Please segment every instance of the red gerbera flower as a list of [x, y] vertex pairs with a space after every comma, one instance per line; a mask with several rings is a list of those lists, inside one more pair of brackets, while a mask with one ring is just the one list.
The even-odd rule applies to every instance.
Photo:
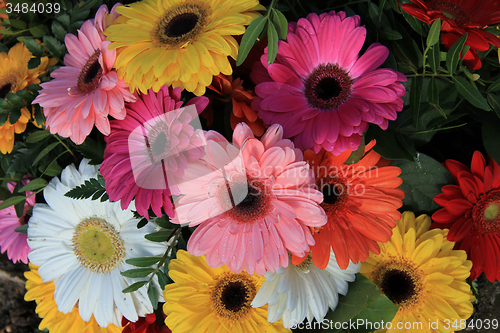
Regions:
[[[169, 333], [173, 332], [166, 326], [165, 321], [164, 321], [166, 317], [161, 310], [158, 310], [154, 312], [146, 315], [146, 317], [141, 317], [135, 322], [131, 322], [124, 317], [123, 316], [122, 320], [123, 333]], [[158, 309], [163, 309], [160, 305]]]
[[447, 239], [457, 243], [455, 248], [465, 250], [473, 265], [470, 277], [474, 281], [483, 271], [489, 281], [500, 280], [500, 263], [498, 259], [500, 255], [500, 168], [496, 162], [490, 159], [488, 167], [482, 154], [476, 150], [472, 158], [471, 169], [459, 162], [452, 160], [447, 160], [444, 165], [450, 171], [458, 185], [446, 185], [442, 187], [442, 193], [434, 197], [434, 201], [443, 207], [431, 216], [436, 223], [431, 227], [436, 228], [446, 228], [450, 229]]
[[412, 0], [413, 4], [402, 4], [401, 6], [407, 13], [426, 23], [431, 24], [438, 19], [442, 20], [441, 34], [442, 42], [448, 50], [461, 36], [468, 32], [466, 44], [470, 46], [470, 50], [466, 53], [463, 63], [472, 70], [476, 70], [481, 68], [482, 64], [476, 51], [487, 51], [490, 43], [500, 48], [500, 40], [494, 35], [483, 30], [488, 26], [496, 24], [500, 22], [500, 1], [496, 0], [473, 1], [467, 0]]

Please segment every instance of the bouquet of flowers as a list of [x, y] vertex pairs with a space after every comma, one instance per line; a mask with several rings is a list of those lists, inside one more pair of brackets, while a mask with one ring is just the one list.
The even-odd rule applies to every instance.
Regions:
[[494, 283], [500, 275], [500, 1], [432, 0], [270, 0], [194, 0], [86, 1], [74, 0], [0, 1], [0, 249], [8, 258], [25, 266], [25, 301], [35, 301], [40, 323], [26, 332], [174, 333], [319, 332], [450, 332], [466, 329], [498, 329], [498, 320], [474, 312], [479, 299], [477, 278]]

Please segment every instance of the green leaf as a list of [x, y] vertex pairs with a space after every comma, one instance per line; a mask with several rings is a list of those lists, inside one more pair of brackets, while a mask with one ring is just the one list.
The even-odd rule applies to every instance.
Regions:
[[[27, 28], [27, 24], [26, 22], [22, 20], [14, 19], [10, 18], [12, 19], [9, 19], [9, 24], [13, 27], [20, 30], [23, 30]], [[2, 32], [3, 34], [3, 31]]]
[[14, 124], [20, 119], [21, 115], [21, 111], [19, 110], [12, 110], [10, 114], [9, 115], [9, 122], [12, 124]]
[[500, 96], [497, 94], [488, 94], [487, 97], [488, 102], [491, 107], [495, 112], [500, 119]]
[[[86, 199], [92, 197], [91, 200], [96, 200], [104, 194], [105, 194], [105, 187], [101, 181], [103, 176], [99, 175], [98, 179], [92, 178], [85, 180], [84, 184], [78, 186], [65, 193], [65, 196], [76, 199]], [[96, 196], [96, 193], [100, 194]]]
[[37, 178], [30, 181], [30, 182], [23, 186], [18, 190], [18, 192], [31, 191], [37, 190], [46, 186], [48, 183], [45, 179], [39, 178]]
[[164, 290], [165, 286], [169, 283], [169, 280], [166, 274], [160, 269], [158, 272], [158, 281], [162, 290]]
[[157, 263], [161, 260], [162, 256], [154, 256], [156, 257], [151, 257], [133, 258], [127, 259], [125, 262], [128, 264], [138, 267], [148, 267]]
[[171, 229], [166, 231], [159, 231], [154, 233], [146, 234], [144, 237], [148, 240], [155, 242], [162, 242], [167, 241], [172, 233]]
[[26, 199], [26, 196], [13, 196], [0, 203], [0, 210], [4, 209], [11, 206], [23, 201]]
[[456, 69], [460, 59], [460, 54], [466, 41], [468, 33], [466, 33], [458, 39], [451, 47], [447, 52], [446, 61], [447, 68], [449, 73], [452, 74], [454, 73]]
[[267, 59], [267, 63], [271, 65], [274, 61], [277, 55], [278, 51], [278, 36], [277, 32], [273, 23], [269, 21], [268, 24], [268, 44]]
[[32, 53], [32, 55], [36, 57], [40, 57], [44, 56], [45, 53], [42, 44], [41, 46], [38, 42], [31, 38], [24, 38], [23, 41], [28, 50]]
[[365, 152], [365, 136], [362, 136], [360, 145], [359, 146], [356, 151], [353, 151], [348, 158], [344, 163], [345, 164], [353, 164], [358, 162], [363, 156]]
[[78, 11], [78, 12], [82, 11], [86, 11], [91, 9], [97, 4], [99, 0], [91, 0], [89, 1], [83, 1], [79, 2], [77, 7], [74, 8], [74, 11]]
[[45, 175], [53, 177], [58, 176], [62, 171], [61, 165], [60, 167], [54, 159], [48, 166], [47, 166], [43, 172]]
[[159, 226], [163, 228], [168, 229], [172, 228], [173, 224], [171, 223], [170, 222], [170, 218], [166, 215], [165, 215], [160, 218], [158, 218], [153, 222]]
[[284, 40], [286, 40], [288, 28], [288, 23], [286, 18], [283, 13], [282, 13], [278, 10], [273, 8], [272, 11], [272, 21], [274, 24], [278, 34], [279, 39]]
[[487, 152], [496, 162], [496, 163], [500, 165], [500, 123], [498, 122], [488, 121], [490, 122], [485, 122], [482, 126], [482, 137], [484, 146]]
[[463, 77], [452, 77], [452, 80], [459, 94], [473, 105], [479, 108], [487, 111], [491, 110], [486, 99], [484, 97], [478, 90], [478, 89]]
[[380, 327], [381, 323], [386, 323], [391, 322], [394, 317], [399, 309], [399, 306], [395, 304], [384, 295], [382, 293], [375, 301], [371, 303], [360, 312], [357, 316], [352, 319], [353, 322], [356, 322], [356, 329], [349, 331], [352, 332], [359, 332], [357, 333], [371, 332]]
[[382, 156], [387, 159], [394, 160], [398, 160], [400, 159], [413, 161], [414, 157], [413, 152], [406, 149], [404, 145], [399, 142], [395, 132], [393, 130], [389, 129], [385, 131], [379, 127], [375, 125], [371, 125], [367, 133], [367, 140], [368, 142], [375, 139], [377, 143], [373, 149]]
[[98, 165], [102, 163], [104, 154], [105, 144], [104, 140], [99, 137], [97, 141], [89, 137], [87, 137], [84, 142], [80, 145], [76, 145], [76, 150], [80, 153], [86, 158], [90, 159], [89, 164], [92, 165]]
[[441, 19], [438, 18], [438, 19], [433, 22], [428, 34], [426, 42], [427, 47], [431, 47], [438, 43], [441, 29], [441, 23], [442, 25]]
[[64, 41], [67, 32], [62, 25], [62, 24], [57, 21], [53, 21], [51, 27], [52, 32], [53, 32], [57, 39], [61, 40], [59, 41]]
[[439, 69], [440, 61], [441, 63], [440, 54], [440, 46], [439, 44], [435, 44], [430, 50], [431, 51], [427, 54], [428, 56], [428, 60], [431, 70], [435, 73], [437, 73]]
[[146, 277], [152, 273], [153, 273], [155, 269], [153, 268], [138, 268], [136, 269], [131, 269], [120, 273], [122, 276], [132, 278], [142, 278]]
[[25, 103], [21, 97], [14, 93], [7, 93], [6, 96], [6, 98], [11, 105], [15, 108], [21, 108], [25, 106]]
[[153, 286], [153, 283], [150, 283], [148, 288], [147, 292], [149, 299], [150, 300], [154, 310], [156, 310], [158, 306], [159, 298], [157, 289]]
[[28, 226], [28, 224], [25, 224], [15, 229], [15, 232], [27, 234]]
[[34, 109], [34, 118], [36, 122], [36, 123], [40, 125], [44, 123], [45, 119], [43, 112], [39, 104], [35, 104], [33, 105]]
[[44, 157], [57, 146], [59, 145], [59, 142], [55, 142], [53, 143], [52, 143], [42, 150], [33, 162], [33, 165], [37, 164], [40, 160]]
[[67, 29], [69, 28], [71, 23], [70, 18], [68, 14], [62, 14], [64, 15], [57, 16], [56, 19], [59, 22]]
[[29, 29], [31, 34], [35, 37], [38, 38], [40, 38], [47, 34], [49, 32], [46, 26], [42, 24], [37, 26], [36, 26]]
[[418, 153], [414, 161], [392, 161], [391, 165], [399, 167], [402, 172], [400, 176], [404, 181], [399, 188], [405, 191], [405, 197], [403, 200], [403, 206], [405, 210], [410, 210], [418, 214], [431, 214], [441, 207], [433, 201], [434, 197], [441, 192], [442, 186], [452, 183], [453, 179], [451, 175], [439, 162], [424, 154]]
[[266, 25], [267, 19], [264, 17], [258, 17], [253, 20], [247, 28], [245, 33], [242, 38], [240, 45], [236, 63], [236, 67], [242, 64], [246, 58], [249, 52], [255, 43], [258, 37], [261, 33]]
[[487, 92], [495, 92], [500, 91], [500, 78], [499, 78], [491, 84], [487, 89]]
[[420, 101], [421, 97], [420, 90], [420, 85], [419, 81], [417, 77], [413, 77], [412, 80], [410, 91], [409, 90], [410, 95], [409, 100], [410, 98], [410, 107], [412, 115], [413, 123], [416, 128], [418, 128], [418, 122], [420, 110]]
[[63, 62], [62, 60], [66, 52], [66, 48], [65, 45], [60, 42], [54, 37], [45, 35], [43, 38], [44, 43], [49, 52], [60, 61]]
[[134, 283], [128, 287], [122, 290], [123, 293], [128, 293], [136, 291], [145, 285], [149, 281], [140, 281], [135, 283]]
[[382, 27], [378, 28], [379, 33], [382, 38], [390, 40], [399, 40], [403, 38], [403, 36], [397, 31], [392, 29], [388, 26], [380, 26]]
[[33, 143], [41, 141], [51, 135], [49, 130], [39, 130], [41, 131], [36, 131], [31, 133], [26, 139], [26, 142], [31, 143]]

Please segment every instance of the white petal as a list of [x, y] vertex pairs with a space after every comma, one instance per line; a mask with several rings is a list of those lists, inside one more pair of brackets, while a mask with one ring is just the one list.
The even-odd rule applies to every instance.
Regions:
[[98, 300], [94, 316], [99, 326], [106, 327], [110, 324], [120, 325], [122, 324], [118, 322], [114, 322], [114, 303], [113, 290], [111, 278], [110, 274], [105, 274], [101, 280], [102, 283]]
[[87, 283], [90, 275], [90, 271], [82, 266], [66, 273], [62, 276], [54, 281], [55, 287], [54, 298], [60, 312], [67, 313], [72, 311]]
[[81, 318], [85, 321], [89, 321], [91, 317], [95, 312], [98, 299], [100, 297], [102, 280], [105, 276], [103, 274], [95, 273], [91, 273], [89, 277], [88, 281], [81, 295], [79, 303], [79, 311]]
[[111, 271], [110, 275], [112, 282], [113, 293], [114, 299], [116, 306], [124, 317], [130, 321], [134, 322], [138, 320], [138, 316], [134, 306], [131, 293], [123, 293], [122, 290], [128, 286], [124, 280], [123, 276], [120, 275], [118, 270], [116, 270], [112, 272]]
[[[65, 253], [67, 254], [57, 255], [48, 260], [42, 264], [38, 271], [43, 282], [47, 282], [51, 281], [60, 276], [67, 274], [68, 270], [74, 269], [79, 265], [80, 265], [73, 253]], [[47, 248], [41, 250], [43, 251], [47, 251]]]

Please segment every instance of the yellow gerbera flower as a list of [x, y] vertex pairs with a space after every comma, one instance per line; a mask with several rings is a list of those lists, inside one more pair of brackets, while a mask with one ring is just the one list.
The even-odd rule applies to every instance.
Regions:
[[267, 322], [267, 305], [259, 308], [252, 308], [251, 303], [265, 279], [255, 274], [251, 275], [244, 271], [240, 273], [233, 273], [225, 265], [215, 269], [207, 265], [205, 256], [196, 257], [180, 249], [177, 253], [177, 259], [171, 260], [169, 267], [169, 274], [174, 283], [167, 285], [164, 290], [165, 302], [163, 309], [167, 317], [165, 321], [166, 325], [175, 333], [191, 332], [202, 333], [208, 332], [213, 333], [235, 333], [258, 332], [274, 333], [281, 332], [292, 332], [284, 328], [281, 320], [271, 323]]
[[228, 75], [233, 73], [227, 56], [236, 58], [239, 46], [237, 41], [230, 35], [241, 35], [246, 31], [244, 26], [260, 15], [255, 11], [266, 9], [255, 0], [145, 0], [125, 6], [117, 7], [116, 11], [122, 14], [104, 33], [111, 42], [110, 49], [117, 48], [117, 58], [115, 64], [119, 75], [130, 87], [132, 92], [137, 88], [144, 94], [151, 86], [156, 93], [163, 85], [170, 85], [194, 92], [198, 96], [205, 93], [205, 88], [211, 84], [213, 76], [222, 73]]
[[471, 303], [475, 298], [465, 280], [470, 274], [472, 262], [467, 259], [465, 251], [459, 250], [453, 250], [455, 243], [447, 240], [448, 230], [435, 229], [429, 230], [431, 219], [428, 215], [421, 215], [416, 218], [413, 212], [404, 212], [401, 219], [393, 230], [393, 235], [387, 243], [380, 243], [380, 255], [371, 254], [363, 264], [360, 272], [374, 282], [389, 299], [400, 307], [392, 322], [387, 324], [386, 328], [392, 332], [452, 332], [466, 327], [466, 319], [473, 313], [473, 307]]
[[[40, 83], [39, 76], [43, 75], [47, 70], [49, 65], [49, 61], [48, 57], [42, 57], [40, 65], [33, 69], [28, 69], [28, 63], [32, 55], [23, 43], [18, 43], [10, 49], [8, 53], [0, 53], [0, 98], [4, 99], [8, 93], [14, 93], [23, 89], [32, 84], [36, 84]], [[26, 125], [29, 121], [31, 117], [30, 112], [26, 107], [21, 110], [21, 117], [12, 125], [8, 119], [3, 125], [0, 125], [0, 151], [4, 154], [12, 152], [14, 143], [14, 133], [20, 134], [26, 129]]]
[[122, 327], [118, 327], [112, 324], [109, 325], [105, 328], [99, 326], [93, 316], [91, 318], [89, 322], [85, 322], [79, 315], [78, 304], [74, 306], [71, 312], [66, 314], [59, 312], [54, 299], [55, 286], [53, 281], [46, 283], [43, 282], [38, 272], [38, 267], [30, 263], [29, 266], [31, 270], [23, 274], [27, 278], [26, 286], [27, 292], [24, 300], [29, 301], [35, 300], [37, 304], [36, 313], [43, 319], [38, 328], [42, 330], [46, 328], [52, 333], [84, 332], [89, 333], [118, 333], [122, 332]]

